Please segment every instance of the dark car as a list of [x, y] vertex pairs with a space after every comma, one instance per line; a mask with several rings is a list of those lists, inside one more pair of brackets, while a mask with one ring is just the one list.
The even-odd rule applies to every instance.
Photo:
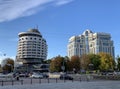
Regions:
[[48, 74], [44, 74], [43, 72], [42, 76], [43, 74], [43, 78], [48, 78], [49, 77]]
[[73, 77], [70, 76], [66, 74], [64, 74], [60, 75], [60, 77], [61, 81], [62, 79], [69, 80], [73, 80]]

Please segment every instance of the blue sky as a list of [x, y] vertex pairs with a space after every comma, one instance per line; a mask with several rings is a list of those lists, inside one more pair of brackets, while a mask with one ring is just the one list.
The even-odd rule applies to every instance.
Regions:
[[6, 54], [6, 57], [10, 57], [15, 58], [17, 50], [18, 34], [20, 32], [26, 31], [31, 28], [34, 28], [38, 26], [39, 30], [43, 36], [46, 40], [48, 45], [48, 58], [50, 58], [54, 57], [58, 55], [65, 56], [67, 55], [67, 46], [69, 38], [74, 35], [78, 35], [83, 33], [86, 29], [90, 29], [94, 32], [101, 32], [110, 33], [114, 42], [115, 50], [115, 55], [116, 55], [120, 54], [120, 41], [119, 37], [120, 31], [120, 0], [0, 0], [0, 59], [4, 58], [4, 54]]

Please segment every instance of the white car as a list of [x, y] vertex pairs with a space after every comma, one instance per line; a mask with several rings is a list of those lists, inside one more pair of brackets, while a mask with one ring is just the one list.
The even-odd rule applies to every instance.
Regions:
[[35, 74], [37, 73], [33, 74], [29, 77], [36, 78], [43, 78], [43, 75], [41, 74]]

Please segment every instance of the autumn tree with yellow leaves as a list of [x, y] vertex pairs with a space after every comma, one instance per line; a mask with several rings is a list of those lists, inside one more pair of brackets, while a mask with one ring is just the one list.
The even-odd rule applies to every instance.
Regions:
[[114, 70], [115, 64], [115, 62], [112, 56], [106, 53], [99, 53], [98, 55], [100, 56], [100, 60], [101, 62], [99, 66], [100, 70]]

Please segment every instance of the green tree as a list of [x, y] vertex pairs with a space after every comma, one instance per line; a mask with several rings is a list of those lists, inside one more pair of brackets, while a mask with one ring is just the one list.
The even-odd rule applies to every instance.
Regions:
[[71, 65], [70, 60], [68, 56], [65, 56], [63, 62], [64, 60], [65, 71], [70, 71], [71, 69]]
[[101, 63], [100, 64], [101, 60], [100, 62], [100, 56], [96, 54], [88, 54], [90, 60], [90, 64], [93, 64], [93, 68], [94, 70], [98, 70]]
[[120, 70], [120, 57], [118, 55], [117, 58], [117, 69]]

